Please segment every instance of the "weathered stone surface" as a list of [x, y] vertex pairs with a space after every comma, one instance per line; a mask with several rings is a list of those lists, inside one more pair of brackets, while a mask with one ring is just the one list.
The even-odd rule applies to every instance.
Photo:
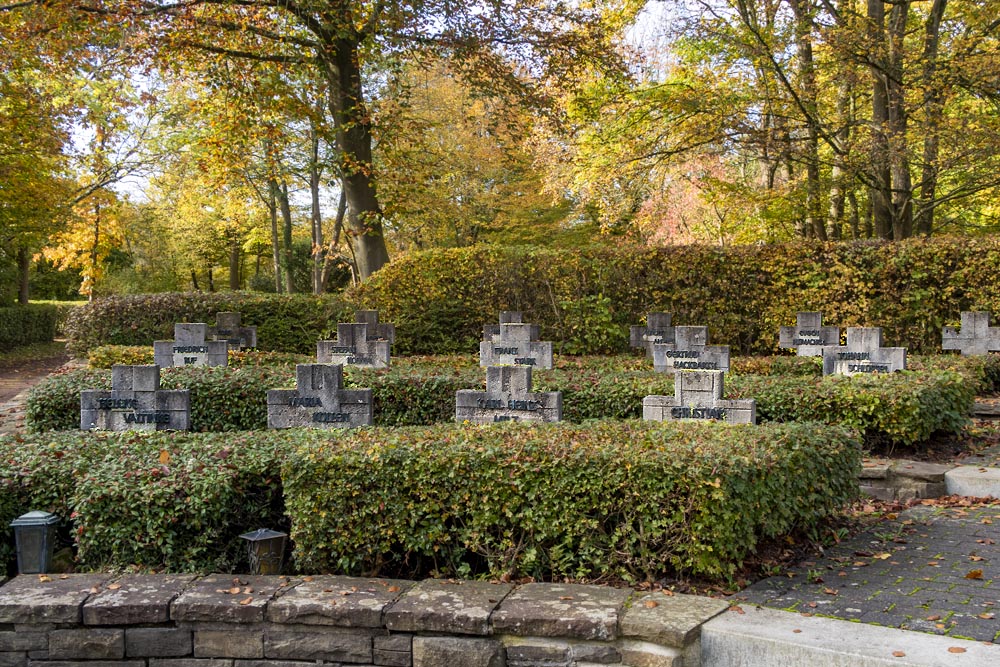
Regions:
[[83, 606], [83, 622], [87, 625], [121, 625], [163, 623], [168, 621], [170, 603], [182, 593], [186, 586], [195, 580], [195, 575], [126, 575], [107, 585], [96, 595], [89, 598]]
[[888, 373], [906, 369], [906, 348], [898, 347], [882, 347], [882, 330], [877, 327], [847, 327], [847, 346], [823, 346], [823, 375], [835, 374], [848, 375], [875, 373]]
[[934, 483], [944, 483], [946, 473], [956, 466], [950, 465], [938, 464], [905, 460], [907, 461], [899, 461], [892, 467], [892, 474], [897, 477], [918, 481]]
[[196, 659], [192, 658], [168, 659], [163, 659], [151, 658], [149, 661], [149, 667], [233, 667], [233, 659]]
[[716, 370], [698, 371], [675, 371], [675, 393], [673, 397], [652, 395], [643, 398], [643, 419], [651, 421], [667, 421], [697, 419], [715, 420], [741, 424], [754, 424], [756, 420], [756, 405], [754, 399], [723, 399], [724, 383], [724, 372]]
[[37, 662], [47, 658], [29, 655], [31, 659], [30, 664], [34, 665], [52, 667], [146, 667], [146, 661], [142, 660], [87, 660], [83, 661], [71, 660], [64, 660], [48, 662]]
[[620, 589], [573, 584], [554, 584], [535, 583], [522, 585], [505, 599], [493, 615], [492, 624], [495, 632], [525, 636], [554, 637], [570, 637], [580, 639], [612, 640], [616, 638], [618, 622], [623, 605], [632, 593], [632, 589]]
[[44, 632], [26, 632], [4, 631], [0, 633], [0, 651], [20, 651], [43, 650], [47, 649], [48, 643], [48, 635]]
[[872, 462], [865, 462], [859, 474], [859, 479], [886, 479], [889, 475], [891, 467], [890, 463]]
[[412, 660], [412, 653], [408, 652], [390, 651], [378, 649], [373, 649], [373, 665], [388, 667], [410, 667]]
[[374, 637], [374, 641], [373, 645], [375, 649], [382, 650], [408, 652], [412, 651], [412, 635], [406, 634], [395, 634], [391, 635]]
[[413, 641], [413, 667], [505, 667], [504, 646], [498, 641], [489, 639], [440, 637], [415, 637]]
[[81, 605], [91, 594], [92, 589], [99, 589], [109, 579], [109, 575], [93, 574], [71, 574], [69, 575], [22, 575], [15, 578], [0, 588], [0, 623], [17, 623], [24, 624], [47, 623], [79, 623], [81, 619]]
[[348, 632], [339, 632], [326, 628], [312, 632], [271, 629], [264, 636], [264, 657], [282, 659], [307, 660], [323, 660], [350, 663], [370, 663], [372, 659], [372, 638], [368, 635]]
[[297, 427], [316, 428], [344, 428], [371, 425], [373, 417], [372, 391], [368, 389], [343, 389], [343, 366], [324, 364], [297, 364], [296, 369], [296, 389], [276, 389], [267, 391], [268, 428], [281, 429]]
[[1000, 327], [990, 327], [990, 312], [961, 312], [961, 333], [953, 327], [944, 327], [942, 331], [942, 350], [960, 350], [963, 355], [986, 355], [993, 351], [1000, 351]]
[[303, 581], [268, 605], [267, 620], [280, 623], [298, 623], [314, 625], [334, 625], [342, 627], [382, 627], [383, 615], [387, 607], [415, 584], [411, 581], [358, 578], [335, 576], [313, 576], [310, 581]]
[[170, 604], [170, 618], [175, 621], [247, 622], [263, 622], [266, 606], [276, 593], [287, 589], [296, 583], [285, 577], [274, 576], [228, 575], [211, 575], [191, 583], [182, 594]]
[[642, 642], [624, 642], [621, 648], [622, 662], [630, 667], [683, 667], [684, 663], [681, 653], [678, 649]]
[[640, 639], [676, 648], [683, 648], [699, 638], [701, 625], [728, 608], [728, 604], [724, 601], [692, 595], [677, 595], [669, 596], [657, 591], [633, 600], [622, 619], [620, 628], [623, 637]]
[[124, 629], [106, 629], [88, 628], [79, 629], [54, 630], [49, 635], [48, 655], [51, 660], [79, 659], [96, 660], [109, 659], [113, 660], [124, 658]]
[[578, 663], [605, 664], [615, 664], [621, 662], [622, 656], [616, 647], [612, 645], [600, 643], [578, 643], [572, 645], [572, 656], [574, 661]]
[[483, 424], [506, 421], [531, 421], [552, 422], [562, 420], [562, 392], [532, 392], [532, 368], [528, 366], [495, 366], [487, 368], [487, 388], [485, 392], [470, 390], [460, 390], [456, 392], [456, 421]]
[[126, 657], [181, 657], [190, 655], [193, 650], [193, 639], [191, 630], [170, 628], [128, 628], [125, 635]]
[[486, 635], [490, 633], [489, 618], [502, 599], [510, 593], [512, 586], [508, 584], [495, 584], [478, 581], [425, 580], [409, 590], [385, 612], [385, 625], [392, 632], [415, 632], [426, 631]]
[[202, 631], [194, 631], [194, 656], [200, 658], [263, 658], [263, 631], [255, 630], [236, 630], [224, 631], [208, 630]]
[[546, 643], [536, 642], [521, 644], [507, 644], [506, 653], [508, 665], [567, 665], [571, 658], [571, 652], [569, 644], [562, 642], [552, 642]]
[[779, 332], [779, 347], [785, 349], [797, 349], [797, 356], [822, 356], [822, 347], [832, 345], [840, 345], [840, 326], [822, 326], [822, 312], [798, 312], [796, 326], [780, 327]]
[[0, 667], [27, 667], [28, 663], [28, 657], [26, 653], [22, 652], [0, 652]]
[[276, 660], [268, 660], [235, 660], [233, 667], [316, 667], [323, 664], [315, 661], [298, 661]]

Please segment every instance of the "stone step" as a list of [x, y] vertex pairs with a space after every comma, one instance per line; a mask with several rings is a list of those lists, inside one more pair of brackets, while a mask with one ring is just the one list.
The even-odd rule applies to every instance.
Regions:
[[807, 665], [811, 667], [842, 667], [846, 665], [861, 667], [994, 667], [1000, 664], [1000, 645], [991, 644], [814, 616], [807, 617], [797, 613], [747, 606], [741, 614], [730, 611], [714, 618], [702, 626], [702, 667], [772, 667], [776, 665]]
[[975, 399], [972, 413], [974, 417], [986, 419], [1000, 419], [1000, 400], [994, 399]]

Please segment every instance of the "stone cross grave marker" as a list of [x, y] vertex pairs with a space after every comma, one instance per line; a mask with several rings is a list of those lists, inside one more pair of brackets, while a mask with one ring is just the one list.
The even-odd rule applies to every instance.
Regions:
[[708, 331], [707, 326], [679, 326], [674, 328], [674, 343], [652, 343], [654, 371], [659, 372], [672, 372], [678, 370], [717, 370], [728, 371], [730, 364], [730, 350], [728, 345], [707, 345]]
[[823, 348], [823, 374], [854, 375], [864, 373], [887, 373], [906, 369], [906, 347], [882, 347], [882, 330], [878, 327], [847, 327], [847, 346], [832, 346]]
[[985, 355], [992, 351], [1000, 351], [1000, 327], [990, 327], [990, 312], [961, 312], [961, 333], [955, 327], [944, 327], [942, 333], [942, 348], [946, 350], [960, 350], [962, 355]]
[[[517, 311], [500, 311], [499, 324], [486, 324], [483, 328], [483, 341], [495, 341], [500, 334], [502, 324], [523, 324], [523, 316], [521, 312]], [[531, 328], [529, 336], [531, 341], [536, 341], [540, 339], [540, 327], [536, 324], [528, 324]]]
[[229, 349], [240, 350], [257, 347], [256, 326], [241, 326], [241, 312], [219, 312], [216, 316], [217, 320], [216, 325], [208, 327], [207, 339], [215, 341], [223, 340], [229, 343]]
[[355, 323], [368, 324], [367, 335], [367, 340], [372, 341], [387, 341], [392, 345], [395, 341], [395, 329], [394, 324], [379, 322], [378, 310], [359, 310], [355, 312]]
[[226, 366], [228, 359], [228, 344], [225, 340], [219, 341], [206, 340], [209, 327], [204, 323], [176, 323], [174, 329], [174, 341], [154, 341], [154, 363], [162, 368], [190, 365], [199, 366]]
[[561, 420], [562, 402], [562, 392], [532, 392], [532, 368], [528, 366], [493, 366], [487, 368], [487, 388], [485, 392], [473, 390], [459, 390], [456, 394], [456, 422], [468, 421], [480, 424], [507, 421], [557, 422]]
[[822, 326], [822, 312], [799, 312], [796, 317], [797, 321], [796, 326], [784, 326], [779, 328], [779, 347], [783, 349], [797, 349], [797, 356], [822, 356], [822, 349], [826, 346], [838, 346], [840, 342], [840, 327], [830, 326]]
[[643, 398], [643, 419], [649, 421], [670, 421], [684, 419], [699, 419], [724, 421], [729, 423], [756, 424], [756, 407], [754, 399], [723, 399], [724, 383], [724, 372], [720, 370], [710, 371], [675, 371], [675, 393], [673, 397], [652, 395]]
[[342, 366], [322, 364], [298, 364], [296, 368], [296, 389], [276, 389], [267, 391], [267, 428], [280, 429], [299, 427], [328, 428], [345, 428], [371, 425], [373, 420], [372, 389], [342, 389], [343, 379]]
[[480, 367], [487, 367], [505, 365], [530, 366], [543, 369], [551, 369], [553, 365], [552, 342], [532, 340], [533, 333], [537, 333], [537, 329], [533, 330], [534, 324], [500, 324], [500, 333], [490, 341], [480, 341]]
[[668, 313], [655, 312], [647, 314], [647, 325], [631, 325], [630, 330], [630, 347], [638, 349], [646, 349], [646, 357], [652, 357], [652, 344], [657, 343], [675, 343], [675, 329], [671, 325], [672, 314]]
[[81, 429], [118, 431], [141, 430], [188, 430], [190, 423], [190, 405], [189, 390], [160, 390], [160, 368], [156, 365], [113, 365], [112, 370], [112, 390], [85, 390], [81, 392]]
[[390, 342], [386, 340], [371, 340], [368, 336], [368, 325], [364, 323], [338, 323], [337, 341], [319, 341], [317, 345], [317, 359], [320, 364], [348, 365], [367, 368], [388, 368], [390, 363]]

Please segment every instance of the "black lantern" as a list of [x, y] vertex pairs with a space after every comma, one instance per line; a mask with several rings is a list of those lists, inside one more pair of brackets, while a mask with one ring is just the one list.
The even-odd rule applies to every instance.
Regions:
[[283, 558], [287, 534], [267, 529], [260, 529], [239, 536], [248, 541], [248, 555], [250, 566], [250, 574], [261, 575], [275, 575], [280, 574], [283, 562]]
[[31, 511], [15, 519], [10, 525], [14, 528], [18, 566], [19, 573], [24, 574], [47, 573], [52, 559], [56, 529], [59, 522], [59, 517], [51, 513], [40, 511]]

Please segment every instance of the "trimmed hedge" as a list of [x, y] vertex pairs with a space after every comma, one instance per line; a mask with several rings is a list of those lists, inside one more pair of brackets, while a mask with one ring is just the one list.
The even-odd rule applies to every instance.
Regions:
[[80, 356], [101, 345], [151, 345], [156, 340], [173, 339], [174, 324], [180, 322], [203, 322], [214, 325], [217, 312], [240, 311], [244, 325], [257, 325], [258, 345], [261, 350], [315, 354], [317, 341], [336, 335], [336, 324], [341, 321], [353, 320], [353, 308], [348, 307], [340, 296], [332, 295], [270, 295], [236, 292], [214, 293], [192, 292], [108, 297], [97, 299], [72, 311], [65, 325], [69, 353]]
[[43, 439], [0, 438], [0, 520], [6, 525], [20, 513], [38, 509], [54, 512], [64, 519], [66, 529], [78, 547], [78, 558], [83, 569], [104, 571], [129, 567], [177, 571], [232, 571], [246, 560], [238, 534], [263, 526], [287, 529], [277, 457], [284, 444], [278, 439], [246, 435], [154, 433], [73, 433], [46, 434]]
[[619, 577], [628, 580], [651, 580], [670, 572], [728, 580], [761, 539], [813, 526], [856, 496], [859, 465], [859, 444], [850, 429], [804, 424], [745, 427], [714, 423], [658, 424], [626, 421], [573, 426], [564, 424], [531, 427], [522, 424], [355, 431], [337, 441], [317, 437], [296, 447], [283, 466], [283, 479], [298, 567], [307, 571], [399, 575], [418, 569], [444, 575], [553, 579]]
[[[879, 450], [897, 445], [917, 445], [938, 431], [957, 432], [965, 426], [975, 393], [991, 385], [1000, 368], [1000, 354], [985, 358], [951, 356], [913, 359], [913, 367], [925, 369], [878, 376], [822, 377], [816, 360], [792, 357], [740, 359], [727, 379], [727, 398], [755, 398], [761, 422], [815, 421], [856, 427], [864, 436], [867, 447]], [[185, 388], [191, 389], [192, 431], [234, 431], [266, 428], [266, 390], [294, 386], [294, 362], [309, 359], [271, 353], [243, 353], [232, 357], [236, 366], [228, 368], [181, 367], [161, 370], [161, 384], [164, 389]], [[375, 425], [383, 426], [430, 425], [454, 420], [455, 392], [461, 389], [485, 389], [485, 375], [472, 356], [399, 359], [391, 369], [374, 371], [345, 367], [345, 385], [373, 389]], [[577, 423], [592, 419], [641, 418], [644, 396], [673, 394], [673, 377], [653, 372], [640, 357], [605, 358], [559, 358], [555, 369], [533, 373], [534, 388], [539, 391], [563, 391], [564, 420]], [[82, 370], [51, 376], [32, 389], [27, 401], [27, 425], [33, 431], [77, 429], [79, 424], [79, 394], [84, 388], [110, 388], [109, 370]], [[137, 348], [121, 348], [101, 357], [102, 361], [114, 361], [114, 355], [130, 359]], [[736, 369], [766, 372], [772, 375], [738, 375]]]
[[750, 428], [708, 423], [656, 424], [628, 421], [573, 425], [470, 427], [457, 426], [322, 432], [301, 429], [233, 434], [134, 433], [122, 434], [51, 433], [32, 439], [0, 437], [0, 520], [7, 522], [28, 509], [50, 510], [65, 518], [77, 546], [80, 570], [230, 571], [243, 566], [238, 534], [262, 526], [292, 530], [297, 571], [421, 576], [533, 576], [540, 579], [619, 577], [645, 581], [672, 571], [727, 580], [761, 539], [813, 527], [854, 497], [860, 460], [856, 437], [849, 429], [801, 424]]
[[421, 252], [400, 256], [346, 296], [355, 305], [379, 309], [383, 320], [397, 324], [396, 355], [475, 351], [483, 323], [496, 321], [499, 310], [521, 310], [562, 353], [625, 351], [629, 325], [644, 322], [646, 311], [671, 311], [676, 325], [708, 325], [712, 342], [731, 345], [735, 355], [757, 355], [777, 352], [779, 326], [794, 324], [797, 311], [823, 311], [825, 322], [845, 326], [882, 326], [887, 345], [908, 347], [911, 353], [927, 354], [941, 351], [941, 326], [958, 323], [962, 310], [985, 310], [1000, 313], [1000, 237], [914, 239], [901, 242], [820, 243], [810, 242], [729, 247], [681, 246], [662, 248], [607, 246], [568, 250], [486, 246]]
[[0, 308], [0, 352], [7, 351], [17, 347], [38, 343], [51, 342], [55, 337], [58, 324], [65, 310], [52, 305], [28, 304], [30, 305]]

